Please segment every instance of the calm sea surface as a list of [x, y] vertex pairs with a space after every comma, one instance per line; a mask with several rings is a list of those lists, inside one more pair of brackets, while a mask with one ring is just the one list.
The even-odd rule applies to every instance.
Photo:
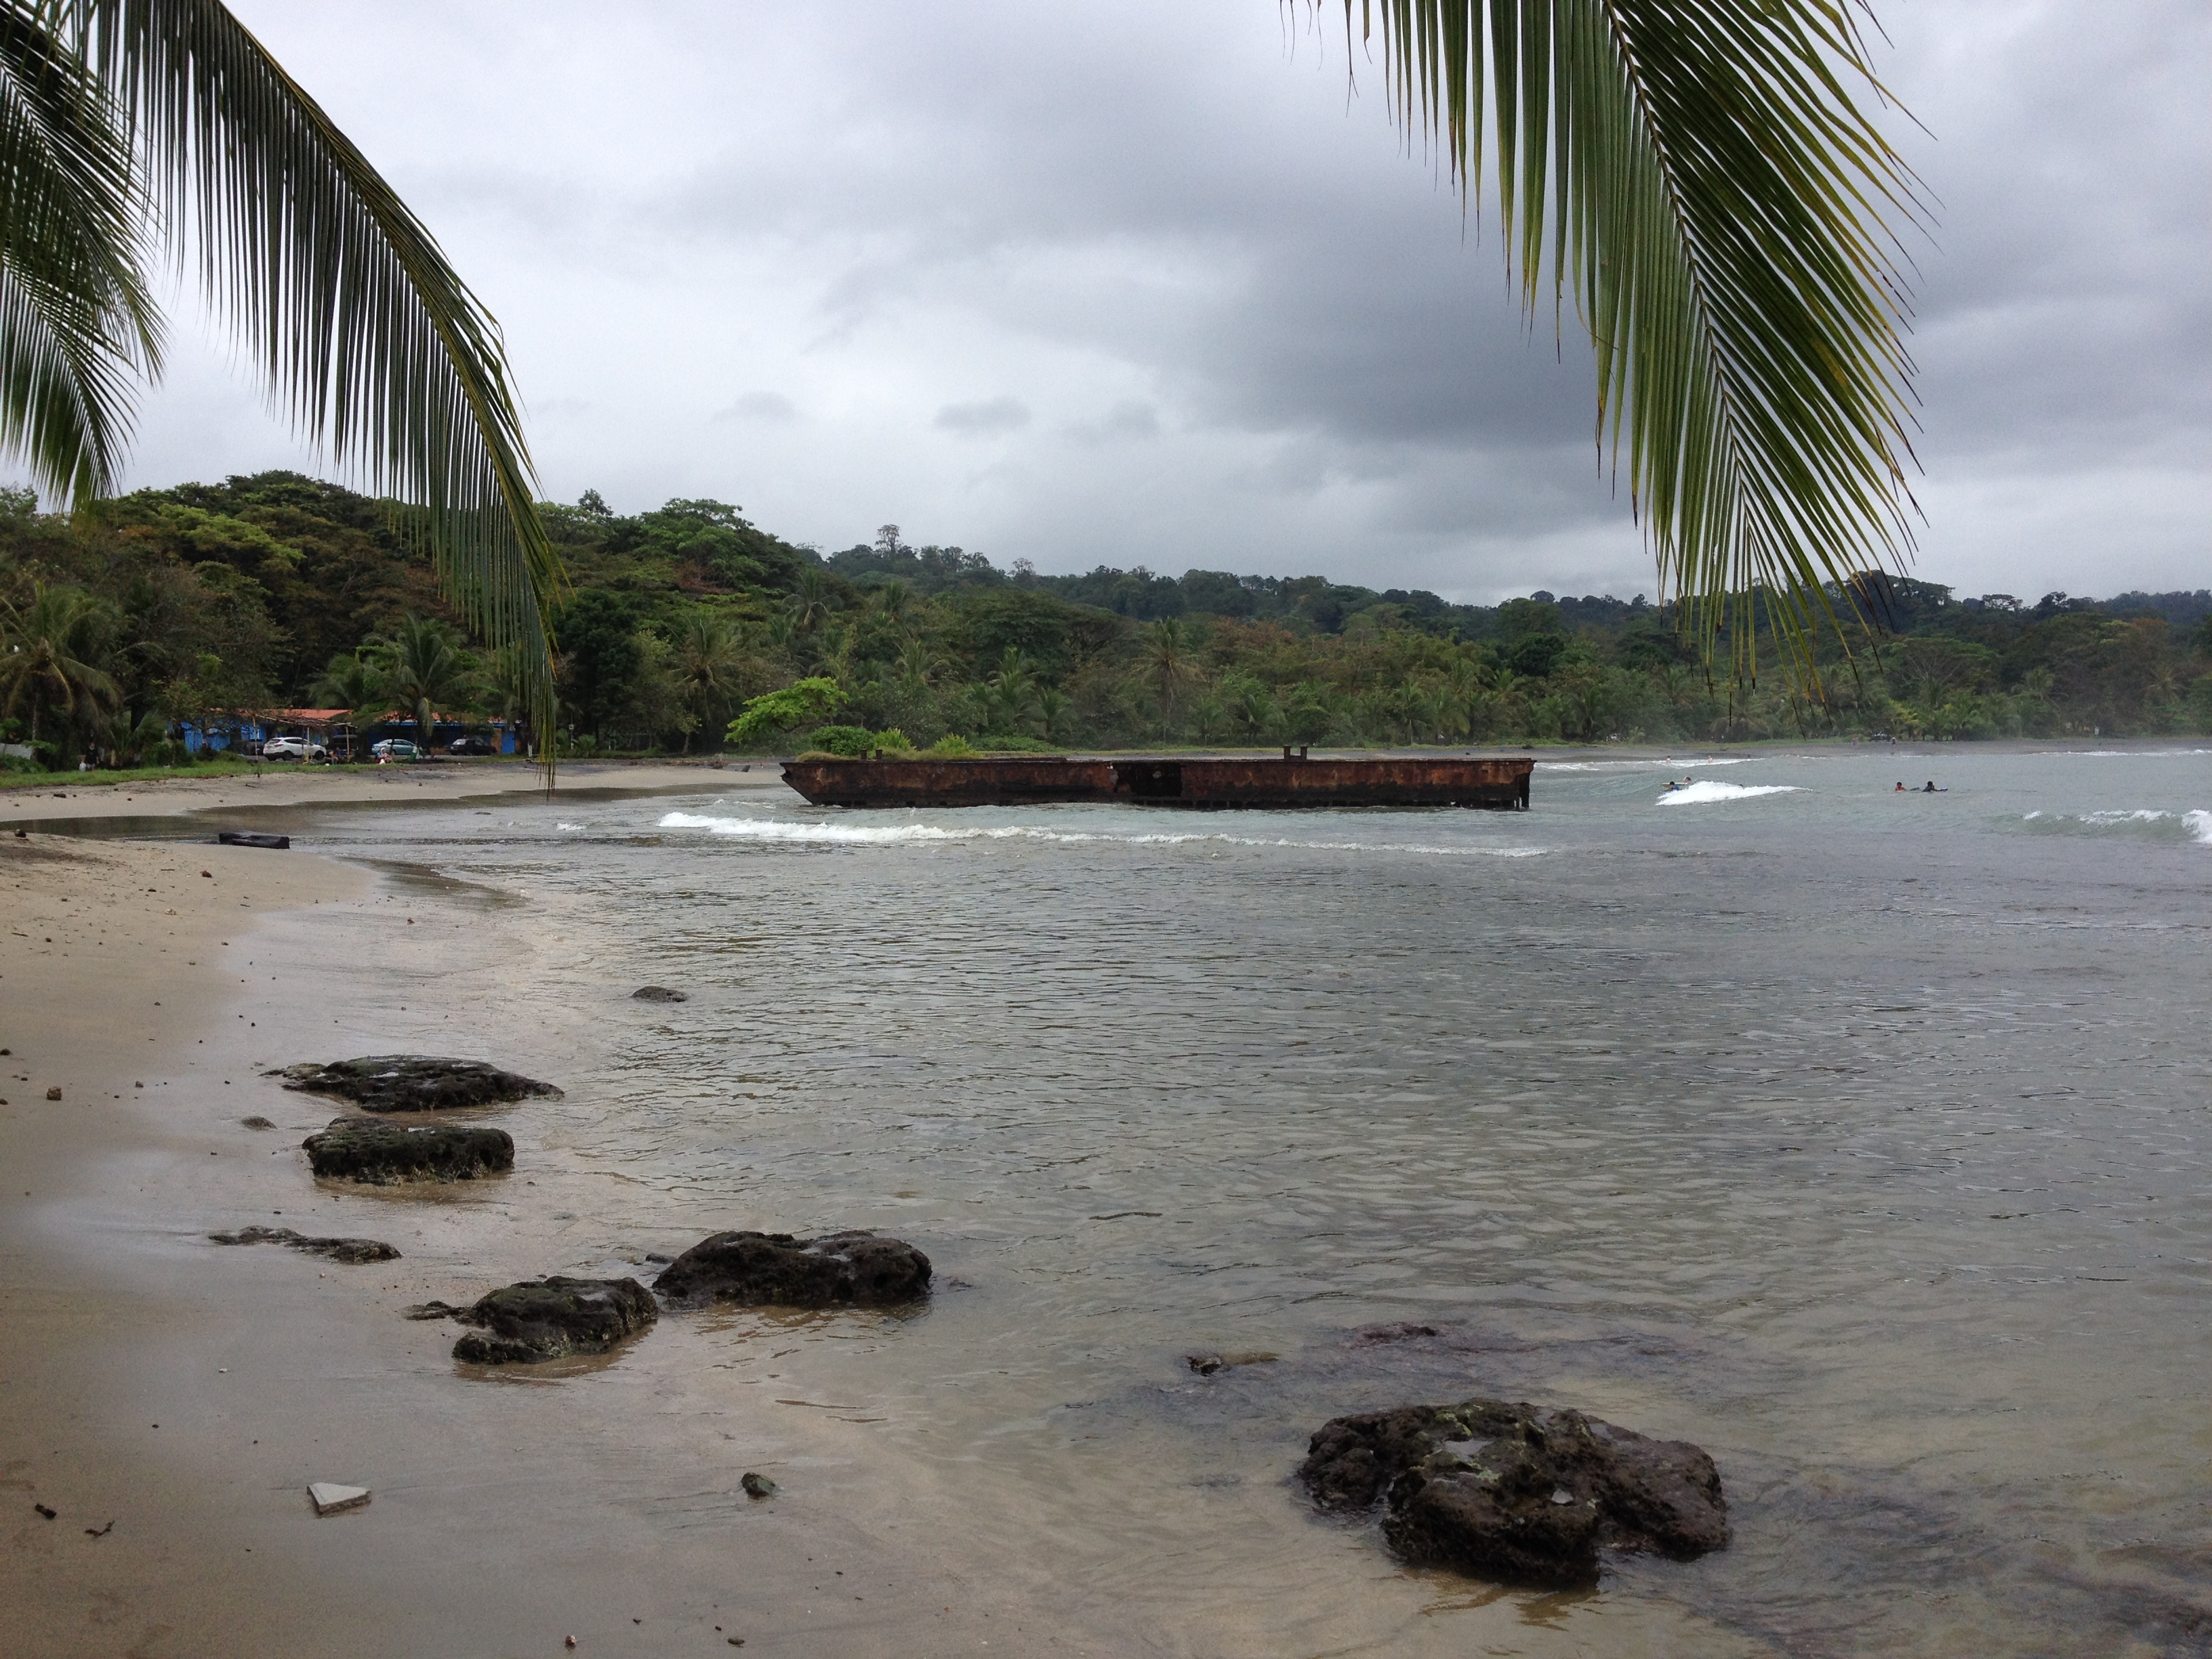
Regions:
[[[1336, 1413], [1485, 1392], [1575, 1406], [1713, 1451], [1734, 1507], [1734, 1547], [1691, 1565], [1625, 1559], [1595, 1597], [1517, 1597], [1531, 1638], [1565, 1632], [1571, 1650], [2019, 1655], [2212, 1649], [2212, 752], [2186, 746], [2122, 753], [1850, 750], [1540, 763], [1533, 811], [1190, 815], [1130, 808], [839, 812], [757, 792], [314, 817], [307, 845], [436, 872], [459, 915], [525, 903], [546, 948], [511, 995], [513, 1059], [538, 1021], [575, 1074], [538, 1155], [567, 1181], [550, 1271], [680, 1246], [713, 1226], [877, 1226], [921, 1244], [941, 1273], [929, 1313], [728, 1330], [730, 1386], [761, 1380], [859, 1425], [979, 1552], [1065, 1586], [1071, 1616], [1167, 1651], [1458, 1651], [1454, 1613], [1498, 1601], [1486, 1588], [1395, 1569], [1373, 1534], [1310, 1518], [1285, 1479], [1315, 1426]], [[1279, 1356], [1203, 1379], [1182, 1358], [1211, 1349]], [[645, 982], [686, 990], [681, 1006], [631, 1003]]]

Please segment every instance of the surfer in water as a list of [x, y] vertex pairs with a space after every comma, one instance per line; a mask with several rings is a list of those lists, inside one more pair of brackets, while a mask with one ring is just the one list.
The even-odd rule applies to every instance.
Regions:
[[1926, 782], [1921, 793], [1948, 793], [1948, 788], [1941, 789], [1930, 780]]

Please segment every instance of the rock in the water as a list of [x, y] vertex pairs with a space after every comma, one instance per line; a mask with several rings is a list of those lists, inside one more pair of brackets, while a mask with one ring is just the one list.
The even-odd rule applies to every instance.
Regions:
[[302, 1063], [267, 1073], [285, 1078], [284, 1088], [342, 1097], [370, 1112], [411, 1112], [465, 1108], [518, 1101], [529, 1097], [560, 1095], [552, 1085], [478, 1061], [427, 1056], [394, 1055], [365, 1057], [326, 1064]]
[[1190, 1370], [1200, 1376], [1210, 1376], [1225, 1370], [1276, 1362], [1280, 1357], [1271, 1351], [1225, 1352], [1192, 1352], [1184, 1357]]
[[556, 1276], [501, 1287], [452, 1317], [480, 1328], [462, 1335], [453, 1350], [455, 1359], [482, 1364], [534, 1363], [573, 1354], [604, 1352], [622, 1339], [653, 1326], [659, 1312], [652, 1293], [633, 1279], [603, 1280]]
[[514, 1144], [506, 1131], [478, 1126], [439, 1125], [411, 1127], [341, 1117], [303, 1142], [314, 1175], [382, 1185], [416, 1182], [447, 1182], [471, 1179], [513, 1169]]
[[681, 1003], [688, 1000], [688, 994], [662, 986], [647, 986], [632, 992], [633, 1000], [658, 1003]]
[[307, 1237], [290, 1229], [279, 1229], [254, 1225], [228, 1233], [210, 1233], [210, 1241], [224, 1245], [280, 1243], [306, 1253], [319, 1255], [341, 1262], [356, 1264], [398, 1259], [402, 1254], [390, 1243], [363, 1238]]
[[678, 1257], [655, 1279], [655, 1289], [672, 1303], [696, 1307], [714, 1302], [805, 1307], [893, 1304], [927, 1296], [933, 1272], [927, 1256], [911, 1245], [864, 1231], [848, 1231], [805, 1241], [788, 1235], [732, 1231], [711, 1236]]
[[1333, 1419], [1314, 1436], [1298, 1475], [1317, 1503], [1334, 1510], [1358, 1511], [1387, 1497], [1385, 1537], [1405, 1559], [1507, 1581], [1562, 1585], [1587, 1584], [1597, 1578], [1600, 1547], [1691, 1559], [1726, 1545], [1729, 1534], [1720, 1478], [1710, 1455], [1688, 1443], [1656, 1441], [1573, 1411], [1479, 1398], [1445, 1407], [1411, 1407]]

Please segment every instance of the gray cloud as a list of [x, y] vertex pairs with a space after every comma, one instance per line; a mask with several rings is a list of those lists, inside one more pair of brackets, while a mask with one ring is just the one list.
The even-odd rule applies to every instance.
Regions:
[[[1041, 8], [1006, 0], [927, 9], [863, 0], [832, 9], [688, 0], [608, 14], [581, 1], [240, 0], [239, 9], [420, 210], [504, 324], [550, 494], [599, 488], [623, 508], [709, 494], [793, 537], [844, 546], [896, 519], [915, 540], [963, 543], [1054, 570], [1109, 562], [1307, 573], [1489, 599], [1510, 591], [1650, 590], [1649, 556], [1595, 450], [1588, 349], [1518, 311], [1492, 234], [1391, 132], [1371, 69], [1347, 98], [1341, 29], [1304, 25], [1267, 0], [1239, 7]], [[1889, 1], [1881, 69], [1926, 131], [1892, 124], [1941, 210], [1932, 238], [1907, 242], [1917, 264], [1922, 574], [1978, 592], [2200, 586], [2212, 500], [2212, 129], [2196, 111], [2212, 64], [2212, 13], [2196, 0], [2088, 8], [2057, 0]], [[171, 386], [147, 407], [134, 478], [153, 483], [304, 460], [246, 383], [180, 340]]]
[[1001, 396], [981, 401], [947, 404], [939, 409], [933, 423], [936, 428], [965, 437], [994, 437], [1015, 432], [1031, 424], [1031, 412], [1027, 405], [1012, 396]]
[[762, 422], [781, 423], [799, 419], [799, 410], [792, 400], [778, 392], [756, 390], [743, 393], [730, 405], [716, 412], [711, 418], [713, 422], [721, 424]]

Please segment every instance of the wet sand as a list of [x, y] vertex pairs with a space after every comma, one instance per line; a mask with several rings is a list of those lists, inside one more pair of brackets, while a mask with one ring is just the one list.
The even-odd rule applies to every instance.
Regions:
[[[542, 775], [534, 766], [514, 761], [467, 761], [339, 769], [271, 763], [256, 775], [180, 776], [132, 784], [100, 784], [97, 775], [50, 774], [26, 782], [26, 775], [0, 773], [0, 824], [206, 812], [222, 809], [438, 803], [491, 795], [542, 791]], [[776, 787], [777, 769], [774, 762], [570, 762], [558, 774], [559, 792], [574, 793], [615, 788], [640, 793], [712, 787], [738, 787], [754, 782]]]

